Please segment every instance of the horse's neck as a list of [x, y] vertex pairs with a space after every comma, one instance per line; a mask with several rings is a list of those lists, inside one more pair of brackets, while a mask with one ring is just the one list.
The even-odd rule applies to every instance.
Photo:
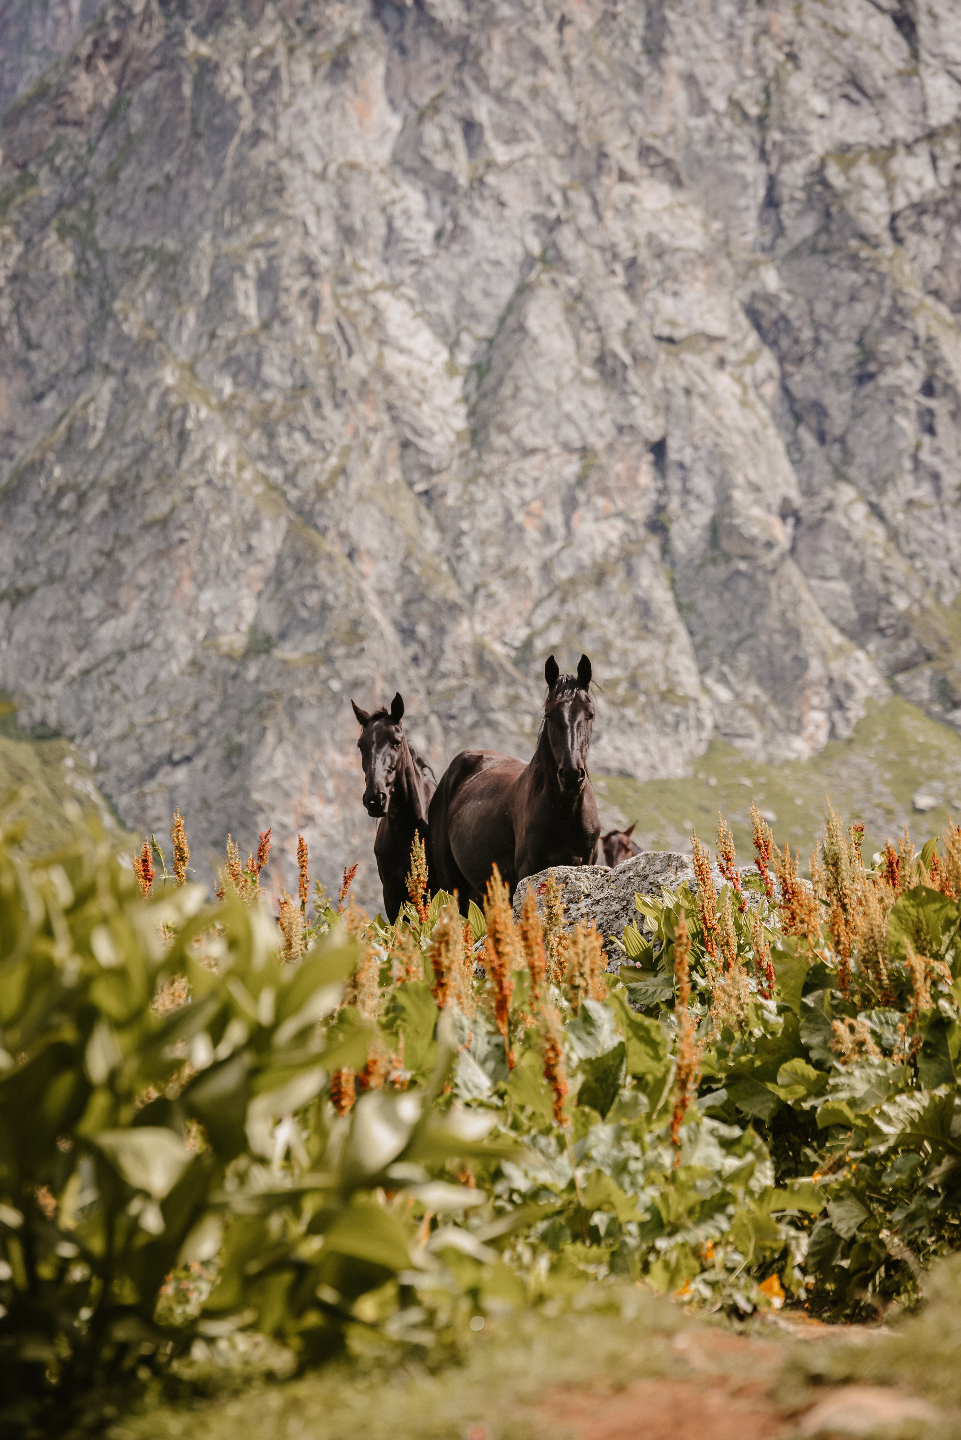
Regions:
[[388, 817], [407, 825], [418, 825], [422, 832], [426, 832], [428, 800], [426, 783], [405, 737], [401, 769], [393, 788], [388, 813]]
[[535, 752], [527, 768], [527, 782], [532, 794], [544, 793], [548, 795], [556, 802], [560, 800], [561, 793], [557, 775], [557, 766], [550, 746], [546, 724], [540, 734]]

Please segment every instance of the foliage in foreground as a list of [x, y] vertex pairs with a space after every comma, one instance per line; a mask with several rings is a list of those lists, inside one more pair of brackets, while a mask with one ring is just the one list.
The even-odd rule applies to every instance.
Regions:
[[[337, 1350], [353, 1304], [413, 1263], [411, 1210], [423, 1164], [481, 1150], [488, 1121], [451, 1110], [439, 1118], [431, 1087], [370, 1094], [341, 1118], [320, 1097], [333, 1067], [363, 1063], [374, 1031], [360, 1019], [328, 1024], [356, 967], [358, 949], [336, 925], [294, 966], [281, 963], [281, 936], [265, 910], [233, 893], [214, 906], [204, 905], [201, 887], [178, 882], [145, 901], [130, 869], [117, 862], [109, 844], [75, 820], [73, 841], [40, 862], [26, 860], [9, 832], [0, 849], [0, 1425], [21, 1436], [42, 1413], [135, 1370], [168, 1363], [189, 1346], [198, 1316], [157, 1308], [164, 1281], [177, 1266], [217, 1262], [203, 1320], [214, 1335], [257, 1321], [262, 1331], [279, 1336], [301, 1364]], [[430, 1198], [435, 1209], [473, 1200], [451, 1184]], [[434, 1088], [443, 1083], [445, 1060], [441, 1053]], [[395, 1187], [393, 1203], [384, 1201], [383, 1185]]]
[[[718, 860], [730, 883], [716, 896], [703, 848], [693, 841], [699, 887], [636, 903], [644, 921], [623, 935], [624, 950], [643, 974], [628, 983], [628, 994], [683, 1038], [700, 1074], [698, 1112], [738, 1127], [748, 1125], [769, 1150], [779, 1185], [815, 1187], [817, 1221], [790, 1240], [794, 1265], [783, 1270], [784, 1284], [839, 1319], [861, 1318], [916, 1298], [922, 1267], [961, 1241], [961, 1111], [957, 1080], [961, 986], [961, 829], [950, 827], [917, 856], [908, 838], [862, 863], [860, 827], [845, 832], [830, 806], [807, 884], [787, 848], [779, 854], [762, 816], [754, 814], [757, 871], [741, 879], [724, 822], [718, 826]], [[686, 926], [692, 937], [690, 1008], [677, 1005], [678, 932]]]
[[415, 845], [407, 905], [393, 928], [348, 904], [349, 874], [336, 907], [319, 891], [311, 913], [305, 846], [298, 899], [281, 892], [277, 922], [269, 917], [260, 884], [270, 833], [244, 866], [231, 841], [213, 906], [187, 880], [190, 856], [182, 820], [174, 822], [172, 873], [155, 884], [160, 847], [146, 843], [131, 872], [76, 822], [72, 842], [56, 855], [29, 862], [10, 833], [0, 848], [0, 1380], [8, 1426], [26, 1426], [41, 1394], [58, 1403], [126, 1373], [189, 1372], [204, 1356], [241, 1354], [243, 1336], [269, 1336], [292, 1369], [351, 1346], [441, 1356], [474, 1319], [534, 1303], [562, 1305], [600, 1283], [633, 1282], [742, 1315], [793, 1294], [850, 1319], [914, 1297], [923, 1265], [957, 1241], [961, 1124], [957, 1090], [961, 831], [916, 856], [905, 843], [863, 865], [858, 840], [830, 811], [809, 887], [756, 815], [757, 873], [741, 876], [726, 827], [719, 825], [720, 894], [704, 849], [694, 841], [698, 887], [636, 901], [640, 917], [621, 936], [621, 975], [607, 974], [601, 936], [580, 926], [569, 932], [553, 881], [528, 897], [516, 924], [497, 877], [466, 927], [449, 895], [427, 896], [422, 852]]

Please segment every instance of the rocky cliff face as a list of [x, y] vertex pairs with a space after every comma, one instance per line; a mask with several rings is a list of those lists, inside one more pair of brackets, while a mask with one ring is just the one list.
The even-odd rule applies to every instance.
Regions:
[[0, 684], [18, 696], [21, 721], [69, 733], [95, 761], [103, 787], [131, 825], [161, 830], [175, 802], [188, 813], [196, 850], [274, 822], [289, 853], [299, 827], [331, 878], [342, 860], [370, 851], [348, 695], [365, 704], [404, 691], [415, 738], [437, 763], [475, 741], [529, 754], [549, 650], [569, 665], [584, 648], [602, 685], [594, 767], [643, 777], [681, 773], [716, 731], [756, 757], [807, 756], [850, 728], [885, 681], [961, 728], [961, 508], [961, 11], [953, 0], [631, 0], [277, 0], [108, 0], [95, 26], [5, 115], [0, 180]]

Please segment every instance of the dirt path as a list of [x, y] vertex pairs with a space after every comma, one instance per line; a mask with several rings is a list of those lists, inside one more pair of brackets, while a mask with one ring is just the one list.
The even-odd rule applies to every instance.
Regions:
[[[776, 1394], [786, 1358], [784, 1345], [720, 1330], [693, 1330], [677, 1333], [673, 1343], [680, 1365], [690, 1373], [668, 1378], [650, 1378], [618, 1387], [601, 1378], [590, 1386], [554, 1387], [533, 1409], [546, 1434], [570, 1434], [578, 1440], [780, 1440], [792, 1436], [846, 1435], [863, 1436], [882, 1429], [939, 1423], [947, 1418], [925, 1401], [897, 1390], [865, 1385], [807, 1387], [797, 1403], [787, 1403]], [[797, 1338], [851, 1342], [854, 1328], [785, 1321], [779, 1324]], [[878, 1331], [859, 1330], [859, 1341], [867, 1344]], [[490, 1440], [479, 1425], [468, 1440]]]

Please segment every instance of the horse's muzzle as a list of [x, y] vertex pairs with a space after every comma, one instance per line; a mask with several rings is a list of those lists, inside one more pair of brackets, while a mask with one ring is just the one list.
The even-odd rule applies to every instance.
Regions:
[[388, 799], [386, 792], [378, 791], [370, 795], [365, 795], [363, 802], [369, 816], [373, 818], [381, 818], [386, 814]]
[[559, 785], [563, 793], [570, 794], [577, 794], [583, 789], [587, 776], [586, 770], [582, 767], [575, 768], [560, 768], [558, 772]]

